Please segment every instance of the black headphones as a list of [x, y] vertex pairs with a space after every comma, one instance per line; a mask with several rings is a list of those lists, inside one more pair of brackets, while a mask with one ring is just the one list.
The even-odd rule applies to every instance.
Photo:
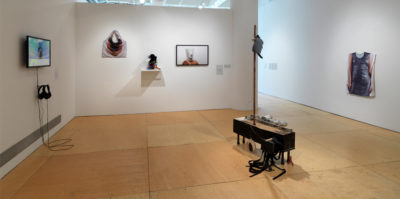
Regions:
[[49, 85], [40, 85], [38, 89], [38, 98], [41, 99], [47, 99], [51, 98], [51, 94], [50, 87]]

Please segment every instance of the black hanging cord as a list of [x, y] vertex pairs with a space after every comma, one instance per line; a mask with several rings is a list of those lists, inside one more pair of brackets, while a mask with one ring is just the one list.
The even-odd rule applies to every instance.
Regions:
[[[273, 180], [274, 180], [286, 173], [286, 169], [276, 166], [274, 159], [277, 159], [276, 156], [283, 158], [283, 152], [281, 151], [274, 153], [268, 153], [267, 151], [263, 150], [260, 159], [256, 160], [251, 160], [247, 163], [249, 163], [249, 172], [253, 173], [254, 174], [249, 177], [253, 177], [261, 173], [266, 170], [269, 171], [273, 171], [272, 166], [282, 171], [281, 173], [274, 177], [273, 176]], [[252, 136], [253, 141], [255, 139], [259, 141], [262, 145], [261, 141], [265, 140], [258, 135], [257, 135], [253, 127], [251, 125], [250, 128], [253, 133]], [[275, 144], [282, 145], [281, 143], [276, 140], [272, 140]]]
[[[48, 101], [46, 98], [46, 122], [47, 120], [46, 126], [48, 135], [47, 139], [47, 143], [46, 144], [45, 137], [45, 133], [42, 128], [43, 120], [41, 108], [40, 103], [40, 99], [37, 100], [38, 106], [39, 115], [40, 131], [43, 145], [44, 145], [51, 151], [59, 151], [68, 150], [75, 146], [72, 144], [67, 144], [73, 140], [71, 139], [61, 139], [55, 140], [50, 142], [49, 120], [49, 110]], [[36, 71], [37, 83], [37, 89], [39, 89], [39, 72], [37, 67]]]

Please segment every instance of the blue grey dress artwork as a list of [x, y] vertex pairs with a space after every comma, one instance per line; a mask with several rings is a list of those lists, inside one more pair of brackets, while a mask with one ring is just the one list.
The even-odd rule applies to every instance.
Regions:
[[358, 53], [354, 52], [349, 55], [348, 78], [348, 82], [347, 87], [350, 94], [361, 96], [370, 97], [375, 97], [374, 74], [374, 66], [375, 58], [374, 54], [366, 52]]

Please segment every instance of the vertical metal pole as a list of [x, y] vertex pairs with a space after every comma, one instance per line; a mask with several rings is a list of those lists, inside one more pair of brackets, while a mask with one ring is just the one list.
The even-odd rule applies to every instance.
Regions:
[[[253, 63], [254, 67], [253, 86], [253, 114], [254, 118], [253, 121], [253, 125], [256, 125], [256, 91], [256, 79], [257, 67], [256, 69], [257, 62], [256, 64], [257, 60], [256, 54], [257, 53], [253, 52]], [[257, 25], [254, 25], [254, 39], [256, 38], [257, 34]]]

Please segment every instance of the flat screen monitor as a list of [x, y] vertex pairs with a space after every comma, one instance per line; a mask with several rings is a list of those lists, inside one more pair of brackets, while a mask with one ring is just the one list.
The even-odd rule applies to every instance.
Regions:
[[26, 40], [27, 46], [27, 68], [43, 67], [50, 66], [51, 64], [51, 44], [50, 40], [35, 37], [29, 36], [27, 36], [27, 42]]

